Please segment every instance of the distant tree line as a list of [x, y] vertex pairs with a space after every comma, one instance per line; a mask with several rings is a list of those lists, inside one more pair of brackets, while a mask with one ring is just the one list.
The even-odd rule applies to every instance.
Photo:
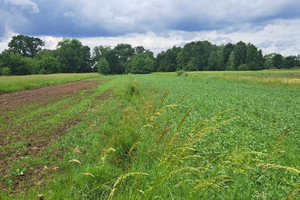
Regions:
[[280, 54], [273, 53], [263, 56], [262, 52], [254, 45], [250, 43], [247, 44], [241, 41], [235, 44], [230, 43], [218, 46], [206, 41], [200, 41], [187, 43], [183, 48], [174, 46], [173, 48], [161, 52], [155, 57], [153, 53], [142, 46], [134, 47], [128, 44], [119, 44], [113, 48], [109, 46], [98, 46], [93, 49], [92, 54], [89, 47], [83, 45], [78, 39], [64, 39], [58, 43], [56, 50], [43, 49], [44, 43], [41, 39], [22, 35], [12, 36], [12, 38], [8, 45], [8, 49], [3, 51], [0, 55], [0, 75], [17, 75], [40, 74], [65, 73], [70, 73], [99, 72], [103, 74], [114, 74], [133, 73], [142, 74], [154, 72], [173, 72], [178, 70], [195, 71], [207, 71], [238, 70], [244, 71], [251, 70], [276, 69], [300, 67], [300, 55], [296, 56], [289, 56], [285, 57]]

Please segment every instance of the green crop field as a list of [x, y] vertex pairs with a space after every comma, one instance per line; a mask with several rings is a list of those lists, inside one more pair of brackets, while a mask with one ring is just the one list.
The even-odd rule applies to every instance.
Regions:
[[95, 75], [89, 79], [100, 81], [97, 86], [71, 95], [66, 95], [56, 101], [43, 101], [20, 107], [1, 114], [0, 119], [1, 164], [6, 168], [1, 170], [0, 185], [1, 190], [0, 199], [37, 199], [37, 194], [43, 194], [45, 199], [300, 199], [300, 92], [299, 71], [262, 71], [260, 72], [188, 72], [187, 75], [178, 76], [174, 73], [157, 73], [146, 75], [123, 75], [107, 76]]

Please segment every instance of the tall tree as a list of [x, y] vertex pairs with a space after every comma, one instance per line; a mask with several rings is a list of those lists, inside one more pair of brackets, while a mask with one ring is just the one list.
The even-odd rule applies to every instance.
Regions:
[[221, 51], [220, 60], [221, 70], [225, 70], [226, 67], [228, 62], [229, 57], [231, 53], [234, 49], [234, 45], [231, 43], [226, 44], [223, 48], [222, 46]]
[[145, 53], [143, 54], [138, 54], [132, 57], [132, 58], [129, 62], [127, 66], [126, 71], [128, 73], [141, 74], [145, 74], [150, 73], [154, 71], [154, 67], [155, 63], [154, 58], [149, 55], [150, 54]]
[[249, 43], [248, 45], [247, 43], [247, 50], [246, 63], [248, 66], [250, 70], [258, 70], [259, 68], [259, 54], [257, 49], [253, 44]]
[[101, 57], [97, 64], [97, 66], [98, 72], [104, 75], [107, 75], [109, 73], [110, 69], [109, 64], [105, 58], [103, 57], [102, 59]]
[[61, 72], [61, 68], [60, 64], [58, 60], [54, 55], [53, 51], [49, 50], [42, 50], [36, 57], [37, 61], [38, 59], [39, 66], [37, 72], [37, 73], [44, 74], [60, 73]]
[[[169, 72], [175, 72], [178, 67], [177, 62], [177, 58], [178, 54], [181, 50], [181, 48], [179, 47], [174, 46], [173, 48], [169, 49], [161, 54], [157, 56], [159, 58], [157, 62], [158, 62], [158, 71]], [[163, 59], [162, 57], [163, 55]]]
[[109, 46], [97, 46], [99, 47], [95, 47], [93, 51], [93, 62], [96, 63], [102, 58], [104, 58], [109, 64], [109, 70], [108, 74], [116, 74], [116, 71], [114, 66], [120, 65], [119, 64], [119, 59], [116, 54], [114, 50]]
[[35, 61], [31, 58], [28, 58], [26, 59], [19, 54], [17, 53], [13, 53], [7, 50], [2, 52], [2, 66], [10, 69], [10, 73], [13, 75], [25, 75], [32, 74], [32, 63]]
[[218, 57], [218, 55], [216, 51], [211, 51], [209, 58], [208, 66], [205, 70], [213, 71], [217, 71], [219, 68], [220, 63]]
[[128, 60], [134, 55], [134, 50], [130, 44], [118, 44], [113, 50], [115, 54], [118, 59], [118, 61], [117, 65], [113, 65], [111, 66], [113, 69], [114, 73], [119, 74], [121, 74], [125, 72], [125, 65]]
[[274, 56], [277, 54], [273, 53], [270, 53], [272, 54], [268, 54], [264, 56], [264, 68], [266, 69], [270, 69], [275, 68], [273, 65], [273, 61], [272, 61]]
[[87, 46], [83, 46], [81, 42], [79, 40], [75, 39], [65, 39], [58, 43], [58, 48], [55, 53], [61, 65], [62, 71], [63, 72], [73, 73], [76, 72], [89, 72], [92, 70], [91, 67], [92, 61], [91, 63], [90, 52], [90, 48]]
[[284, 65], [283, 63], [284, 68], [285, 68], [289, 69], [294, 67], [297, 66], [297, 56], [287, 56], [284, 60]]
[[247, 51], [247, 45], [243, 42], [241, 41], [237, 43], [234, 48], [234, 53], [235, 61], [234, 70], [237, 70], [237, 67], [242, 64], [245, 64], [246, 63]]
[[34, 57], [41, 49], [43, 45], [44, 47], [44, 43], [41, 39], [27, 36], [23, 35], [16, 35], [18, 36], [13, 36], [11, 41], [9, 42], [8, 46], [10, 51], [14, 53], [19, 53], [21, 56], [26, 57]]
[[262, 53], [262, 52], [261, 48], [258, 52], [258, 70], [262, 70], [266, 68], [265, 67], [264, 62], [265, 62], [264, 57]]
[[226, 70], [231, 71], [237, 70], [235, 68], [236, 64], [237, 66], [236, 62], [235, 55], [234, 51], [232, 51], [229, 57], [227, 64]]
[[134, 48], [134, 54], [137, 55], [138, 54], [142, 54], [146, 52], [146, 49], [142, 46], [138, 46]]
[[283, 68], [283, 58], [281, 54], [275, 54], [272, 59], [272, 63], [275, 68], [279, 69]]
[[[192, 42], [185, 45], [182, 49], [178, 55], [177, 60], [180, 69], [184, 69], [186, 68], [192, 70], [197, 70], [201, 71], [206, 68], [207, 69], [209, 56], [213, 46], [210, 42], [206, 41], [199, 41], [195, 42]], [[189, 67], [186, 66], [189, 65]]]

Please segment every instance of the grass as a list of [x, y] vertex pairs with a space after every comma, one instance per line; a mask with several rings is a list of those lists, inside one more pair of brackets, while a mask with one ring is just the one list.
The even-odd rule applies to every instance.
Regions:
[[99, 74], [95, 73], [77, 73], [69, 74], [63, 73], [65, 74], [58, 74], [42, 75], [38, 75], [16, 76], [0, 76], [0, 94], [3, 93], [15, 92], [18, 91], [31, 89], [38, 88], [51, 85], [54, 85], [82, 80], [94, 78], [99, 76]]
[[[211, 71], [191, 72], [187, 72], [190, 76], [205, 79], [220, 79], [233, 82], [250, 83], [262, 84], [266, 86], [278, 86], [296, 88], [300, 88], [300, 70], [294, 69], [289, 70], [283, 69], [285, 70], [275, 70], [253, 71]], [[175, 75], [175, 73], [155, 73], [153, 74]]]
[[[36, 180], [35, 185], [28, 185], [28, 190], [12, 197], [16, 199], [35, 199], [39, 193], [43, 193], [46, 199], [286, 199], [299, 199], [300, 173], [300, 161], [299, 120], [300, 90], [294, 87], [261, 84], [257, 82], [224, 79], [209, 73], [204, 77], [201, 73], [180, 77], [175, 74], [163, 74], [98, 77], [107, 81], [88, 92], [67, 97], [61, 101], [45, 106], [33, 105], [39, 108], [32, 114], [21, 110], [6, 114], [12, 117], [11, 125], [1, 125], [6, 128], [21, 124], [26, 120], [34, 123], [23, 134], [31, 130], [30, 134], [47, 134], [48, 132], [44, 127], [56, 128], [63, 119], [75, 117], [79, 112], [80, 122], [70, 127], [65, 135], [54, 139], [40, 155], [25, 157], [21, 160], [10, 164], [11, 175], [6, 182], [25, 176], [29, 168], [38, 165], [43, 166], [43, 176]], [[27, 142], [21, 140], [11, 146], [20, 152], [25, 151], [24, 146]], [[46, 113], [52, 113], [44, 122], [32, 120]], [[95, 98], [112, 89], [113, 90], [109, 98]], [[2, 199], [12, 199], [9, 195], [12, 191], [2, 191]], [[2, 123], [8, 118], [1, 118]], [[258, 71], [252, 73], [257, 76]], [[59, 148], [59, 152], [53, 151]]]

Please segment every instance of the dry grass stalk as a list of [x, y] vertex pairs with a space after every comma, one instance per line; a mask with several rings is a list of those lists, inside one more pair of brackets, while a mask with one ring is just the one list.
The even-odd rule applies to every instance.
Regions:
[[149, 175], [147, 173], [137, 172], [133, 172], [135, 173], [130, 173], [123, 175], [120, 176], [114, 184], [112, 188], [109, 196], [110, 198], [113, 197], [114, 194], [117, 188], [116, 187], [121, 181], [121, 180], [125, 179], [130, 176], [143, 175], [147, 175], [145, 176]]
[[73, 159], [68, 161], [71, 162], [69, 163], [74, 162], [80, 164], [82, 164], [79, 160]]

